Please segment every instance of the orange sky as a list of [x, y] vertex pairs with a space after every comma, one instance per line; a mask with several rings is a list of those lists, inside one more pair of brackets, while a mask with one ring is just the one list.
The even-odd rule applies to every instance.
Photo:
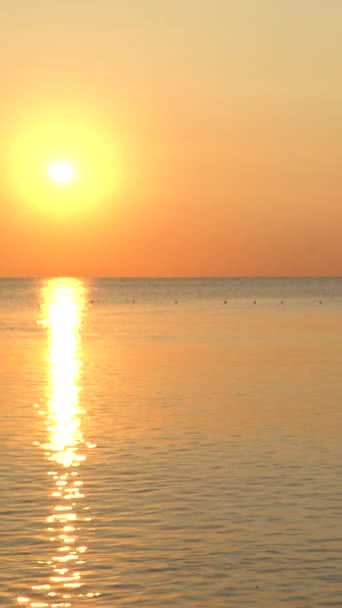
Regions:
[[[37, 1], [2, 0], [0, 8], [0, 205], [0, 276], [51, 275], [159, 276], [238, 275], [342, 275], [341, 227], [342, 223], [342, 83], [342, 3], [338, 0], [248, 0], [233, 3], [226, 0], [116, 0]], [[58, 188], [46, 182], [45, 167], [62, 154], [76, 165], [79, 179], [69, 188]]]

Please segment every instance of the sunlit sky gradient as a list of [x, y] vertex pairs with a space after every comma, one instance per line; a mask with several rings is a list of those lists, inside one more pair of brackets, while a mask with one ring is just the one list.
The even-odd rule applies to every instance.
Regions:
[[[0, 0], [0, 191], [1, 213], [0, 236], [0, 275], [55, 275], [162, 276], [182, 275], [342, 275], [341, 227], [342, 223], [342, 2], [338, 0], [152, 0], [26, 0]], [[58, 190], [46, 181], [45, 164], [61, 160], [73, 161], [80, 178], [68, 189]]]

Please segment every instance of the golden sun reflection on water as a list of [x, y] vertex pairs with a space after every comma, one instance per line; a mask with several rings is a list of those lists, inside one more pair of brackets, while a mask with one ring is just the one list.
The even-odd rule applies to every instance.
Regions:
[[39, 444], [51, 465], [49, 475], [52, 481], [51, 500], [51, 510], [47, 519], [49, 539], [53, 546], [52, 557], [40, 565], [47, 566], [50, 572], [47, 582], [31, 587], [35, 598], [19, 597], [18, 604], [34, 607], [69, 607], [75, 605], [73, 600], [79, 601], [83, 597], [94, 597], [93, 593], [83, 593], [82, 569], [85, 565], [84, 557], [87, 549], [81, 538], [81, 528], [83, 523], [91, 520], [88, 510], [84, 503], [83, 484], [80, 473], [80, 466], [86, 458], [85, 451], [87, 447], [96, 447], [86, 442], [82, 430], [82, 419], [85, 413], [80, 404], [79, 398], [82, 363], [80, 332], [86, 308], [86, 289], [82, 281], [74, 279], [53, 279], [46, 282], [42, 289], [42, 311], [39, 323], [45, 327], [48, 333], [48, 382], [46, 400], [46, 409], [39, 412], [44, 416], [47, 440]]

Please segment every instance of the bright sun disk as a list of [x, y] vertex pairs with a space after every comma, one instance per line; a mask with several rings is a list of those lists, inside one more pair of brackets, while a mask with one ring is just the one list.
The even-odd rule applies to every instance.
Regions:
[[67, 162], [63, 161], [59, 161], [53, 163], [49, 165], [47, 171], [49, 178], [57, 184], [66, 185], [73, 181], [75, 175], [75, 171], [72, 165]]

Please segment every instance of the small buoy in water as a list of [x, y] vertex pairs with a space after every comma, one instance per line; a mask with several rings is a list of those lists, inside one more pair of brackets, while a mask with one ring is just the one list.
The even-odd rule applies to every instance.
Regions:
[[256, 300], [254, 300], [254, 304], [256, 304]]
[[227, 304], [227, 300], [226, 301], [225, 299], [224, 304]]
[[175, 300], [175, 304], [178, 304], [178, 300]]
[[135, 300], [132, 300], [132, 304], [135, 304]]
[[281, 300], [281, 304], [283, 304], [283, 300]]
[[319, 304], [322, 304], [322, 301], [320, 299]]

